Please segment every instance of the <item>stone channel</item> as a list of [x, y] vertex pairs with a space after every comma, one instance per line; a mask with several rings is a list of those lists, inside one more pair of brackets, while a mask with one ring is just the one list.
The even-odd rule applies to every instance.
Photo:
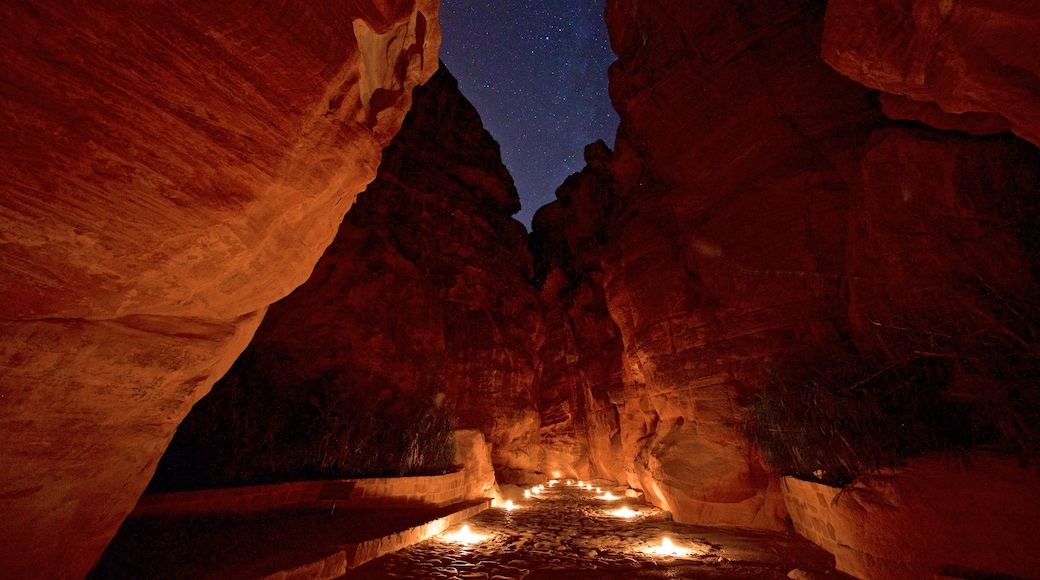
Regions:
[[433, 538], [350, 571], [342, 580], [386, 578], [415, 579], [451, 578], [489, 580], [675, 578], [735, 578], [758, 579], [805, 578], [848, 578], [833, 569], [833, 557], [796, 534], [685, 525], [672, 522], [669, 514], [642, 501], [641, 497], [626, 497], [625, 487], [579, 487], [576, 481], [549, 484], [526, 500], [504, 490], [507, 496], [518, 497], [510, 509], [504, 505], [496, 506]]

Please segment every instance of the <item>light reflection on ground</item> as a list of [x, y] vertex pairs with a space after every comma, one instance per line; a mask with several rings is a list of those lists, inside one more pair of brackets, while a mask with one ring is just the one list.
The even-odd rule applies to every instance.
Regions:
[[[480, 578], [504, 580], [527, 580], [703, 578], [783, 579], [795, 567], [820, 573], [834, 566], [831, 556], [794, 534], [716, 529], [675, 524], [663, 511], [625, 495], [625, 488], [599, 484], [601, 489], [619, 497], [607, 507], [584, 481], [580, 485], [550, 484], [529, 499], [517, 499], [514, 511], [494, 507], [469, 520], [470, 533], [487, 536], [481, 540], [467, 543], [452, 541], [444, 534], [400, 552], [379, 559], [348, 573], [342, 580], [382, 578]], [[831, 571], [826, 578], [844, 578]]]

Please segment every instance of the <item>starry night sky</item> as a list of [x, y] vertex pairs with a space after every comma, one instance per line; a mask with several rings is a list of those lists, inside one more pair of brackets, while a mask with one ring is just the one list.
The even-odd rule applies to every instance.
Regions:
[[440, 56], [459, 83], [460, 89], [479, 111], [485, 127], [501, 146], [503, 160], [515, 180], [523, 208], [515, 217], [529, 228], [532, 215], [541, 206], [554, 200], [554, 192], [567, 176], [583, 168], [583, 146], [601, 138], [612, 147], [618, 121], [607, 94], [607, 67], [616, 59], [610, 49], [603, 17], [604, 0], [568, 0], [550, 1], [504, 0], [486, 3], [469, 0], [442, 0], [440, 18], [444, 38]]

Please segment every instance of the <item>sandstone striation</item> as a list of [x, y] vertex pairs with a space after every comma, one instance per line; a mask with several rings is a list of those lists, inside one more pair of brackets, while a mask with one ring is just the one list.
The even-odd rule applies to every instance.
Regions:
[[974, 451], [951, 464], [950, 458], [934, 456], [912, 458], [906, 465], [865, 476], [841, 489], [785, 477], [785, 494], [791, 506], [796, 529], [836, 555], [836, 568], [858, 578], [897, 579], [931, 577], [988, 577], [1037, 578], [1040, 573], [1040, 553], [1034, 531], [1040, 503], [1040, 470], [1035, 464], [1023, 466], [987, 451]]
[[178, 423], [245, 347], [268, 305], [305, 280], [355, 196], [374, 177], [381, 150], [396, 131], [410, 105], [411, 88], [435, 72], [440, 36], [436, 1], [308, 2], [274, 0], [203, 5], [160, 1], [144, 5], [43, 3], [0, 6], [2, 52], [0, 154], [0, 294], [0, 409], [0, 568], [11, 577], [77, 578], [89, 570], [143, 490]]
[[545, 317], [544, 332], [538, 336], [539, 368], [536, 393], [541, 425], [541, 447], [543, 471], [559, 477], [590, 479], [595, 476], [626, 481], [626, 468], [633, 458], [624, 456], [616, 399], [623, 390], [621, 367], [622, 338], [608, 310], [602, 287], [602, 247], [617, 200], [617, 187], [609, 168], [612, 153], [605, 143], [598, 141], [585, 148], [586, 168], [570, 177], [556, 191], [557, 200], [539, 209], [532, 222], [531, 244]]
[[[215, 464], [230, 464], [229, 473], [241, 473], [256, 458], [220, 453], [224, 441], [258, 442], [241, 447], [263, 455], [265, 432], [294, 438], [284, 457], [268, 457], [270, 476], [292, 477], [291, 453], [320, 452], [325, 437], [359, 428], [377, 438], [380, 430], [401, 431], [411, 426], [389, 426], [383, 416], [399, 408], [437, 405], [454, 415], [460, 428], [479, 430], [487, 441], [494, 464], [507, 479], [511, 469], [517, 478], [537, 470], [538, 417], [531, 394], [536, 362], [533, 340], [541, 319], [524, 227], [510, 217], [520, 208], [515, 186], [500, 158], [498, 145], [484, 129], [475, 108], [460, 94], [455, 80], [443, 66], [425, 85], [414, 89], [414, 105], [397, 136], [385, 150], [376, 180], [360, 195], [308, 281], [271, 308], [242, 359], [183, 423], [159, 472], [164, 479], [176, 479], [179, 472], [197, 472]], [[298, 403], [300, 413], [279, 414], [279, 410]], [[211, 484], [235, 484], [217, 475]], [[359, 405], [372, 412], [351, 415]], [[322, 420], [331, 433], [314, 429]], [[242, 391], [238, 399], [224, 392]], [[379, 407], [381, 401], [393, 401], [390, 407]]]
[[[622, 119], [602, 193], [572, 194], [588, 177], [593, 164], [560, 191], [560, 200], [540, 213], [532, 236], [548, 311], [540, 401], [563, 431], [574, 428], [573, 460], [643, 490], [650, 501], [673, 512], [676, 521], [782, 529], [785, 512], [776, 478], [739, 429], [747, 401], [787, 368], [845, 351], [900, 356], [948, 319], [942, 332], [970, 332], [982, 341], [1007, 333], [1009, 321], [998, 313], [1012, 305], [1035, 304], [1036, 282], [1030, 268], [1036, 245], [1030, 230], [1037, 190], [1037, 151], [1013, 136], [973, 137], [893, 120], [922, 116], [886, 98], [885, 112], [872, 90], [837, 74], [819, 56], [824, 40], [824, 9], [818, 2], [711, 2], [692, 7], [680, 2], [642, 3], [618, 0], [608, 3], [606, 16], [617, 61], [610, 71], [612, 99]], [[944, 108], [934, 126], [985, 135], [1004, 130], [991, 111], [958, 117]], [[956, 369], [954, 385], [974, 385], [957, 395], [980, 403], [995, 378], [979, 367]]]
[[[909, 99], [950, 114], [980, 114], [1003, 120], [1018, 136], [1040, 146], [1040, 6], [1031, 2], [1004, 2], [989, 0], [973, 0], [966, 2], [919, 0], [830, 0], [827, 5], [826, 24], [822, 47], [823, 58], [839, 72], [867, 86]], [[919, 117], [922, 121], [929, 123], [928, 117]]]

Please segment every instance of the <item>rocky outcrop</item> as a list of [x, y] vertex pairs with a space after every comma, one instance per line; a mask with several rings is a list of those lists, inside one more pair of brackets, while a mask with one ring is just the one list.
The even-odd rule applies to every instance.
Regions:
[[[823, 58], [839, 72], [867, 86], [914, 101], [921, 107], [955, 115], [983, 115], [998, 123], [1002, 122], [1022, 138], [1040, 146], [1040, 6], [1030, 2], [1001, 2], [990, 0], [973, 0], [965, 2], [918, 0], [830, 0], [827, 5], [826, 24], [822, 48]], [[930, 113], [913, 117], [933, 125]]]
[[0, 180], [0, 376], [0, 568], [10, 577], [76, 578], [86, 574], [144, 489], [177, 424], [244, 348], [268, 306], [307, 278], [356, 194], [374, 177], [381, 150], [395, 133], [410, 104], [411, 89], [435, 71], [440, 37], [437, 2], [300, 2], [275, 0], [200, 5], [161, 1], [136, 6], [57, 3], [5, 4], [0, 10], [6, 29], [0, 40], [4, 66], [0, 74], [2, 165]]
[[539, 412], [543, 471], [557, 477], [584, 479], [602, 476], [625, 482], [626, 466], [631, 464], [632, 457], [624, 458], [618, 410], [614, 404], [623, 389], [621, 366], [621, 336], [608, 310], [602, 287], [602, 247], [617, 200], [617, 187], [608, 167], [613, 153], [600, 141], [585, 147], [586, 168], [570, 177], [556, 191], [557, 200], [539, 209], [532, 222], [531, 244], [545, 317], [544, 331], [538, 341], [540, 363], [536, 393]]
[[468, 499], [485, 498], [500, 498], [501, 494], [497, 482], [494, 466], [491, 459], [490, 451], [481, 432], [475, 429], [462, 429], [454, 432], [456, 452], [455, 459], [456, 464], [464, 467], [465, 471], [464, 480], [464, 497]]
[[990, 452], [976, 451], [952, 463], [948, 457], [930, 456], [911, 459], [906, 465], [865, 476], [842, 489], [785, 477], [785, 494], [797, 531], [835, 554], [837, 569], [859, 578], [900, 580], [906, 578], [945, 577], [983, 577], [1040, 578], [1040, 542], [1034, 534], [1040, 502], [1040, 468], [1035, 464], [1024, 467]]
[[[320, 452], [325, 443], [358, 428], [377, 438], [396, 408], [434, 406], [453, 414], [459, 427], [482, 431], [501, 474], [536, 471], [538, 417], [531, 395], [536, 359], [532, 340], [541, 320], [524, 227], [510, 216], [519, 209], [518, 195], [491, 136], [484, 130], [477, 112], [459, 91], [455, 80], [443, 66], [424, 86], [414, 89], [414, 106], [396, 137], [384, 152], [377, 178], [357, 200], [308, 281], [272, 307], [240, 362], [183, 423], [157, 476], [170, 479], [217, 464], [256, 464], [250, 454], [264, 454], [265, 432], [277, 438], [293, 437], [282, 465], [280, 457], [268, 456], [270, 477], [294, 477], [290, 454]], [[225, 441], [258, 441], [244, 453], [221, 453]], [[219, 477], [211, 485], [239, 484]], [[350, 458], [343, 458], [341, 469], [353, 469]], [[249, 401], [225, 395], [237, 390]], [[299, 413], [279, 412], [299, 404]], [[232, 465], [227, 473], [244, 473]], [[394, 432], [413, 427], [401, 424]], [[361, 453], [374, 456], [376, 448]]]
[[608, 307], [623, 336], [624, 392], [617, 405], [634, 460], [628, 482], [684, 522], [783, 528], [784, 509], [775, 479], [739, 431], [743, 404], [768, 379], [773, 362], [790, 355], [839, 347], [842, 333], [840, 284], [843, 268], [846, 204], [854, 171], [845, 162], [866, 150], [868, 133], [882, 120], [862, 89], [833, 72], [818, 58], [821, 13], [814, 2], [754, 4], [712, 2], [691, 10], [672, 2], [648, 4], [609, 2], [606, 19], [619, 60], [611, 69], [611, 95], [622, 119], [611, 167], [618, 181], [621, 199], [603, 255], [604, 290]]
[[[1035, 243], [1028, 227], [1035, 212], [1037, 151], [1011, 136], [977, 137], [892, 120], [917, 115], [891, 98], [882, 105], [871, 90], [837, 74], [819, 56], [824, 40], [824, 7], [816, 1], [748, 3], [721, 1], [702, 3], [608, 1], [606, 16], [618, 62], [611, 68], [611, 96], [622, 119], [609, 169], [616, 183], [584, 196], [597, 210], [574, 210], [566, 216], [578, 176], [535, 224], [534, 245], [544, 276], [543, 300], [550, 304], [545, 345], [566, 355], [543, 357], [546, 384], [541, 407], [553, 409], [561, 427], [585, 423], [587, 450], [578, 435], [570, 457], [606, 475], [620, 476], [683, 522], [783, 529], [785, 512], [776, 477], [739, 429], [745, 404], [770, 381], [801, 362], [852, 351], [897, 356], [919, 346], [936, 318], [959, 321], [946, 331], [994, 337], [1009, 329], [999, 313], [1010, 305], [1035, 304], [1036, 282], [1030, 269]], [[993, 114], [957, 116], [938, 110], [948, 127], [986, 135], [1003, 127]], [[986, 385], [985, 371], [958, 367], [954, 384]], [[913, 321], [918, 342], [906, 341], [906, 321]], [[957, 394], [983, 401], [985, 392]], [[589, 351], [579, 355], [568, 340]], [[592, 435], [596, 423], [606, 436]], [[607, 360], [620, 354], [620, 366]], [[577, 317], [571, 304], [583, 305]]]

